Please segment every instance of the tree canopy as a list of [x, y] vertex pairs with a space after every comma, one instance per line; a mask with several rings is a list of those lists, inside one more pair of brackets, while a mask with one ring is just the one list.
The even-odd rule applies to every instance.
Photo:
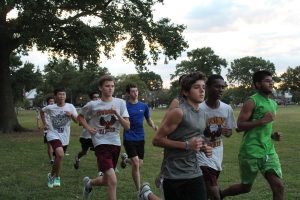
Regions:
[[228, 70], [227, 78], [230, 83], [234, 83], [238, 85], [238, 86], [251, 87], [252, 83], [252, 76], [254, 72], [261, 70], [267, 70], [274, 74], [276, 76], [275, 72], [275, 68], [274, 64], [269, 61], [262, 59], [263, 58], [251, 57], [247, 56], [242, 58], [236, 59], [232, 62], [230, 67]]
[[82, 1], [56, 0], [39, 1], [35, 0], [14, 0], [10, 1], [0, 1], [0, 132], [9, 132], [19, 130], [21, 128], [18, 122], [14, 111], [14, 107], [11, 83], [9, 76], [9, 57], [14, 52], [20, 52], [25, 53], [35, 47], [41, 51], [47, 51], [54, 57], [71, 57], [77, 60], [81, 63], [91, 62], [96, 63], [101, 62], [102, 56], [111, 57], [116, 44], [122, 41], [127, 42], [123, 50], [124, 54], [124, 59], [134, 62], [138, 69], [144, 68], [146, 64], [157, 62], [160, 54], [164, 54], [168, 59], [176, 59], [188, 46], [182, 35], [185, 26], [172, 23], [169, 19], [163, 18], [157, 21], [153, 20], [153, 6], [158, 3], [163, 3], [163, 0], [103, 0], [99, 1], [89, 0]]
[[200, 71], [204, 73], [208, 76], [215, 73], [220, 75], [222, 67], [226, 68], [227, 67], [227, 63], [225, 59], [221, 58], [217, 55], [214, 52], [210, 47], [205, 47], [200, 49], [198, 48], [193, 50], [189, 52], [187, 52], [187, 59], [176, 65], [176, 69], [175, 74], [171, 74], [171, 79], [194, 71]]

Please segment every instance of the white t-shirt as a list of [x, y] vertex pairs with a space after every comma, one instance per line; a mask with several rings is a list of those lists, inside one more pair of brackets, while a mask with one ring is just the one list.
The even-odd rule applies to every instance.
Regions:
[[[80, 138], [89, 139], [91, 139], [91, 135], [87, 129], [83, 128], [81, 134], [80, 133]], [[90, 118], [89, 118], [85, 120], [87, 121], [88, 125], [89, 124]], [[81, 110], [78, 112], [81, 113]]]
[[212, 168], [218, 171], [222, 171], [223, 149], [222, 135], [220, 134], [221, 128], [225, 126], [228, 129], [232, 129], [236, 128], [236, 123], [233, 112], [231, 106], [220, 101], [219, 100], [220, 104], [219, 108], [213, 109], [207, 106], [206, 102], [202, 102], [200, 105], [200, 109], [204, 110], [207, 114], [207, 127], [210, 130], [208, 134], [204, 134], [205, 138], [206, 141], [210, 143], [213, 148], [212, 156], [213, 157], [209, 158], [204, 154], [206, 153], [200, 152], [198, 155], [198, 161], [200, 166], [207, 166]]
[[119, 115], [123, 117], [130, 117], [127, 110], [125, 101], [121, 99], [117, 98], [113, 98], [111, 102], [106, 102], [99, 100], [89, 102], [82, 108], [81, 113], [85, 118], [90, 118], [89, 125], [92, 127], [97, 129], [97, 133], [94, 135], [92, 135], [92, 139], [94, 147], [103, 144], [110, 144], [114, 145], [121, 146], [120, 135], [120, 131], [121, 125], [119, 122], [117, 117], [113, 114], [111, 109], [114, 105]]
[[49, 128], [47, 132], [47, 141], [58, 139], [61, 141], [63, 146], [68, 145], [69, 143], [70, 135], [70, 131], [71, 117], [68, 117], [64, 112], [69, 111], [75, 117], [77, 117], [77, 112], [75, 108], [72, 104], [66, 103], [65, 104], [65, 105], [61, 107], [57, 106], [57, 104], [49, 105], [45, 107], [41, 110], [46, 114], [46, 124], [47, 122]]

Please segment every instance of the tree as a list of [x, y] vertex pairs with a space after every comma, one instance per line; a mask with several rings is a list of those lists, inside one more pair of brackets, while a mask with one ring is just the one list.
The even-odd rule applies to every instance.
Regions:
[[162, 85], [163, 83], [162, 79], [160, 75], [155, 73], [151, 71], [152, 72], [145, 71], [147, 72], [141, 72], [138, 74], [140, 79], [145, 83], [150, 91], [155, 91], [160, 90], [162, 89]]
[[281, 75], [281, 80], [282, 84], [280, 85], [280, 89], [293, 92], [298, 91], [300, 91], [300, 66], [298, 66], [294, 68], [288, 67], [287, 71]]
[[147, 86], [144, 81], [141, 80], [138, 74], [128, 74], [130, 75], [122, 74], [124, 75], [117, 76], [116, 79], [115, 93], [113, 94], [117, 97], [122, 98], [126, 95], [126, 86], [131, 83], [137, 85], [139, 92], [139, 97], [140, 99], [144, 98], [147, 93], [148, 93], [148, 89]]
[[[176, 59], [188, 46], [182, 35], [185, 26], [171, 23], [169, 19], [162, 19], [156, 22], [153, 18], [152, 7], [157, 3], [162, 3], [164, 0], [104, 0], [100, 1], [88, 0], [83, 1], [53, 0], [42, 1], [32, 0], [20, 0], [16, 1], [0, 1], [0, 132], [10, 132], [20, 130], [20, 126], [17, 120], [14, 108], [11, 81], [9, 74], [9, 58], [12, 53], [17, 51], [25, 53], [35, 45], [38, 50], [50, 52], [54, 56], [63, 56], [72, 57], [81, 62], [98, 62], [103, 54], [110, 58], [117, 42], [123, 41], [127, 41], [124, 51], [124, 56], [135, 63], [137, 67], [141, 68], [146, 64], [150, 62], [156, 63], [161, 52], [169, 59]], [[16, 18], [9, 14], [16, 13]]]
[[29, 63], [28, 62], [23, 65], [23, 67], [19, 68], [14, 71], [12, 71], [12, 84], [14, 99], [14, 101], [23, 101], [24, 95], [24, 93], [29, 91], [32, 89], [36, 88], [37, 85], [41, 85], [43, 81], [42, 79], [42, 75], [38, 70], [34, 71], [35, 66], [33, 65], [35, 64]]
[[238, 86], [251, 87], [252, 83], [252, 76], [254, 72], [261, 70], [267, 70], [274, 74], [274, 76], [276, 80], [275, 68], [274, 64], [261, 58], [253, 57], [244, 57], [239, 59], [235, 59], [231, 64], [230, 68], [228, 70], [227, 78], [230, 83], [233, 84], [237, 84]]
[[176, 65], [176, 69], [175, 74], [171, 74], [171, 79], [175, 79], [174, 78], [182, 75], [185, 74], [196, 71], [200, 71], [204, 73], [208, 76], [215, 73], [220, 75], [222, 67], [226, 68], [227, 67], [227, 63], [225, 59], [221, 58], [217, 55], [214, 52], [210, 47], [205, 47], [200, 49], [198, 48], [193, 50], [187, 53], [187, 59]]

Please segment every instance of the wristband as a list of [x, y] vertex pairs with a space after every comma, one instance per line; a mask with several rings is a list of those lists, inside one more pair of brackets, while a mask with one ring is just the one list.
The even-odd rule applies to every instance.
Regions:
[[185, 143], [185, 150], [188, 150], [189, 148], [189, 141], [187, 141], [183, 142]]

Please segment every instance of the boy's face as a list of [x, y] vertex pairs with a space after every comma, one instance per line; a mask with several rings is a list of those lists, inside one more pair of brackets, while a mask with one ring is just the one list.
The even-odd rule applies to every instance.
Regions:
[[56, 102], [55, 101], [54, 99], [49, 99], [47, 103], [49, 104], [47, 105], [52, 105]]
[[134, 100], [138, 99], [138, 88], [130, 88], [130, 94], [129, 92], [130, 99]]
[[57, 103], [64, 103], [66, 99], [66, 92], [62, 91], [61, 92], [57, 92], [57, 94], [55, 96]]
[[257, 89], [262, 92], [266, 94], [271, 94], [273, 89], [273, 81], [271, 76], [267, 76], [261, 81], [256, 83]]
[[221, 79], [215, 79], [211, 85], [207, 87], [207, 89], [208, 97], [212, 99], [217, 100], [221, 98], [223, 94], [224, 90], [226, 86], [225, 81]]
[[196, 103], [200, 103], [204, 101], [205, 93], [205, 84], [204, 80], [198, 80], [193, 84], [191, 88], [188, 92], [184, 91], [185, 96], [191, 101]]
[[106, 81], [101, 85], [103, 86], [99, 86], [99, 90], [101, 91], [101, 95], [107, 97], [112, 97], [112, 96], [114, 92], [115, 87], [114, 85], [114, 81]]

